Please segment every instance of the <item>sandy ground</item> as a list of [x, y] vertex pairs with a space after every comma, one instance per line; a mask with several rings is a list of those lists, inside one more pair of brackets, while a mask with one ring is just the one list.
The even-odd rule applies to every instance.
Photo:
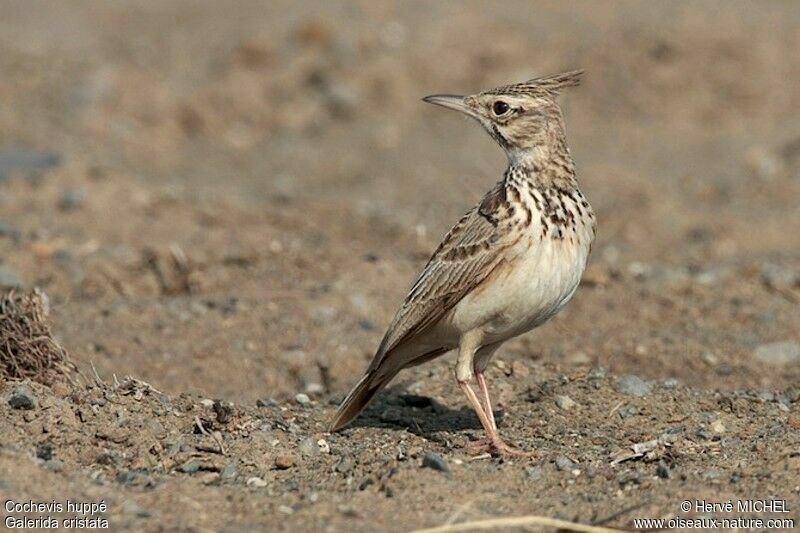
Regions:
[[[725, 516], [726, 512], [678, 509], [683, 500], [785, 499], [789, 512], [773, 516], [800, 520], [800, 120], [800, 4], [789, 2], [462, 3], [124, 2], [31, 3], [19, 0], [0, 8], [0, 285], [40, 286], [51, 297], [53, 330], [87, 377], [80, 387], [26, 385], [38, 404], [28, 411], [8, 405], [18, 383], [4, 383], [0, 392], [0, 495], [4, 502], [106, 502], [104, 517], [114, 529], [397, 531], [500, 516], [531, 514], [631, 530], [634, 518]], [[404, 373], [353, 427], [333, 436], [324, 430], [337, 402], [358, 378], [415, 275], [448, 227], [501, 176], [504, 156], [475, 124], [419, 101], [429, 93], [474, 91], [575, 67], [587, 69], [586, 84], [563, 97], [568, 132], [582, 187], [598, 213], [599, 233], [585, 282], [570, 305], [553, 322], [504, 346], [489, 373], [505, 438], [546, 454], [541, 460], [478, 459], [467, 452], [481, 428], [452, 380], [452, 356]], [[649, 442], [645, 454], [633, 456], [631, 445]]]

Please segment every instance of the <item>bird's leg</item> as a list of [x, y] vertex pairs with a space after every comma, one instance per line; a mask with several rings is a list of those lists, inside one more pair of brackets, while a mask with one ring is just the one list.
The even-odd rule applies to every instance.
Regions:
[[483, 371], [476, 368], [475, 373], [476, 380], [478, 384], [481, 403], [484, 411], [488, 418], [492, 428], [496, 431], [497, 427], [493, 412], [489, 393]]
[[484, 372], [494, 354], [502, 343], [498, 342], [493, 344], [487, 345], [482, 347], [476, 352], [473, 363], [474, 374], [479, 388], [479, 397], [484, 410], [491, 423], [492, 426], [496, 431], [497, 427], [493, 412], [489, 393], [484, 374]]
[[[486, 406], [484, 406], [469, 384], [474, 372], [474, 366], [473, 362], [475, 353], [479, 345], [479, 339], [467, 333], [462, 339], [459, 348], [459, 353], [456, 366], [456, 378], [458, 383], [479, 419], [489, 439], [491, 448], [501, 455], [511, 455], [533, 457], [539, 456], [538, 452], [525, 452], [507, 444], [501, 439], [494, 423], [493, 415], [489, 415], [491, 408], [489, 402], [488, 387], [485, 391]], [[485, 380], [483, 388], [485, 388]]]

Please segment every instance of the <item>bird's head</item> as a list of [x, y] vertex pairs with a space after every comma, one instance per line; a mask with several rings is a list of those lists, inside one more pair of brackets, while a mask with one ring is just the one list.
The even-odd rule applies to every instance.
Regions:
[[539, 78], [516, 84], [503, 86], [467, 96], [445, 95], [435, 95], [424, 97], [424, 101], [459, 111], [477, 120], [505, 151], [511, 160], [523, 158], [532, 152], [547, 151], [554, 143], [563, 139], [563, 119], [556, 97], [563, 88], [579, 85], [583, 70], [576, 70], [553, 76]]

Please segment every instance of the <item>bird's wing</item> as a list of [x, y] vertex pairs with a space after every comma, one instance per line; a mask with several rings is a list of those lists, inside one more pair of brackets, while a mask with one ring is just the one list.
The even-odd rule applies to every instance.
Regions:
[[500, 183], [486, 195], [480, 204], [466, 213], [448, 233], [430, 259], [410, 291], [386, 333], [369, 370], [377, 368], [383, 360], [385, 355], [401, 343], [411, 339], [435, 324], [465, 296], [485, 280], [498, 265], [510, 259], [505, 252], [517, 242], [512, 233], [508, 231], [513, 207], [507, 202], [505, 186]]

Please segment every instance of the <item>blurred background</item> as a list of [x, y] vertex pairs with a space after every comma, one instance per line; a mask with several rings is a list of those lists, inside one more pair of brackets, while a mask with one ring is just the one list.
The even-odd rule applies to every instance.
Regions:
[[419, 101], [432, 93], [467, 93], [578, 67], [586, 69], [585, 84], [562, 97], [570, 142], [583, 188], [599, 216], [599, 235], [584, 288], [555, 322], [505, 347], [501, 358], [521, 358], [560, 368], [594, 365], [707, 387], [783, 386], [798, 380], [800, 219], [800, 4], [792, 1], [752, 2], [298, 2], [286, 1], [36, 2], [5, 0], [0, 11], [0, 286], [41, 286], [51, 297], [56, 332], [83, 369], [92, 363], [102, 375], [134, 374], [169, 392], [196, 390], [240, 401], [307, 391], [342, 393], [357, 378], [416, 273], [448, 227], [502, 176], [504, 156], [476, 124]]

